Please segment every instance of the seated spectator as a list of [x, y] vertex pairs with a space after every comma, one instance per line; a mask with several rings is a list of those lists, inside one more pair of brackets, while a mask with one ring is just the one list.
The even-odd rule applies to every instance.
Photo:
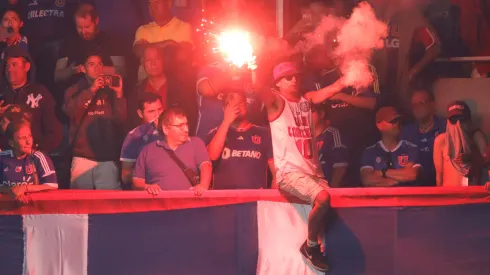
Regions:
[[252, 75], [249, 70], [242, 72], [233, 72], [233, 69], [224, 61], [220, 61], [212, 64], [201, 69], [201, 71], [198, 75], [197, 86], [198, 110], [199, 112], [196, 132], [196, 136], [205, 139], [210, 131], [220, 125], [224, 117], [222, 101], [226, 94], [231, 91], [241, 90], [245, 93], [247, 106], [247, 117], [250, 122], [257, 125], [264, 125], [266, 122], [265, 109], [262, 108], [262, 102], [259, 97], [254, 91], [252, 84]]
[[317, 147], [318, 149], [320, 162], [325, 179], [329, 182], [329, 187], [337, 188], [338, 187], [342, 187], [343, 179], [347, 170], [348, 164], [348, 149], [342, 142], [340, 132], [335, 128], [330, 126], [330, 122], [326, 118], [325, 106], [317, 105], [312, 108], [312, 117], [314, 125]]
[[411, 101], [411, 106], [413, 115], [416, 120], [414, 123], [402, 127], [401, 135], [401, 139], [417, 145], [420, 151], [419, 156], [420, 163], [422, 166], [422, 174], [421, 183], [425, 186], [435, 186], [436, 182], [435, 171], [433, 160], [433, 155], [434, 141], [436, 137], [446, 131], [446, 119], [435, 114], [435, 104], [433, 94], [426, 90], [417, 90], [412, 94]]
[[[351, 87], [346, 87], [341, 92], [327, 98], [327, 111], [331, 126], [339, 130], [343, 143], [348, 147], [348, 161], [349, 165], [343, 182], [353, 187], [358, 187], [360, 182], [360, 177], [359, 173], [360, 161], [365, 148], [375, 143], [378, 139], [378, 135], [374, 123], [375, 109], [378, 103], [379, 91], [379, 85], [375, 68], [370, 66], [373, 76], [374, 81], [371, 87], [357, 90]], [[306, 54], [307, 72], [304, 77], [303, 82], [303, 89], [305, 92], [316, 91], [329, 86], [337, 81], [342, 75], [339, 68], [336, 66], [337, 60], [335, 60], [331, 53], [336, 45], [333, 42], [325, 46], [318, 46], [314, 48]]]
[[121, 151], [120, 160], [122, 163], [122, 172], [121, 176], [124, 187], [131, 185], [132, 175], [135, 162], [144, 146], [157, 140], [163, 139], [163, 137], [158, 130], [158, 117], [164, 110], [161, 99], [158, 95], [151, 93], [142, 93], [139, 97], [137, 113], [143, 123], [128, 133], [123, 143]]
[[146, 74], [146, 78], [139, 82], [136, 86], [135, 90], [130, 96], [135, 99], [128, 102], [128, 108], [131, 120], [130, 123], [131, 128], [133, 128], [140, 124], [140, 117], [134, 117], [139, 106], [135, 105], [139, 103], [139, 97], [145, 93], [152, 93], [160, 97], [163, 108], [167, 108], [167, 83], [167, 78], [165, 72], [163, 49], [153, 45], [145, 48], [140, 60]]
[[[133, 47], [134, 52], [137, 56], [141, 56], [146, 45], [151, 44], [155, 44], [158, 46], [165, 46], [165, 40], [172, 40], [181, 43], [190, 51], [192, 47], [192, 29], [191, 25], [178, 19], [177, 17], [173, 16], [171, 12], [172, 4], [172, 0], [148, 0], [149, 11], [154, 21], [148, 24], [140, 26], [136, 31], [135, 40]], [[139, 80], [144, 79], [145, 75], [141, 67], [138, 76]]]
[[8, 139], [6, 135], [6, 131], [8, 126], [11, 122], [23, 121], [31, 123], [32, 119], [32, 114], [29, 113], [23, 110], [19, 105], [12, 104], [8, 106], [8, 107], [0, 118], [0, 151], [5, 150], [11, 149], [8, 143]]
[[434, 142], [434, 162], [436, 174], [436, 182], [437, 186], [458, 186], [481, 185], [483, 173], [490, 175], [490, 171], [486, 165], [485, 157], [487, 148], [487, 143], [484, 135], [478, 128], [474, 127], [471, 117], [471, 112], [467, 104], [462, 101], [454, 101], [448, 107], [446, 133], [438, 136]]
[[418, 184], [416, 181], [419, 173], [420, 164], [418, 159], [419, 151], [416, 145], [400, 139], [400, 115], [395, 108], [390, 106], [380, 108], [376, 114], [376, 124], [381, 134], [381, 140], [373, 146], [367, 148], [364, 152], [361, 163], [362, 165], [360, 170], [362, 182], [364, 186], [371, 187], [408, 186], [414, 186]]
[[39, 150], [50, 153], [56, 149], [60, 145], [62, 138], [62, 131], [61, 126], [55, 114], [55, 103], [51, 94], [44, 86], [35, 82], [35, 70], [30, 55], [22, 48], [18, 46], [13, 46], [8, 48], [4, 61], [0, 68], [3, 72], [0, 73], [6, 78], [7, 87], [0, 91], [0, 95], [4, 98], [0, 101], [0, 105], [4, 104], [0, 110], [0, 116], [9, 104], [17, 104], [24, 110], [32, 114], [32, 130], [35, 144]]
[[58, 60], [56, 64], [55, 77], [55, 81], [59, 83], [67, 81], [66, 86], [73, 85], [79, 78], [83, 78], [83, 69], [84, 59], [89, 52], [99, 52], [102, 56], [104, 64], [105, 65], [101, 73], [106, 74], [118, 74], [124, 76], [126, 71], [124, 57], [119, 52], [120, 47], [114, 39], [107, 34], [99, 30], [99, 16], [96, 9], [91, 4], [81, 4], [75, 12], [74, 18], [78, 35], [66, 39], [61, 47]]
[[270, 129], [254, 125], [248, 121], [245, 95], [241, 92], [237, 93], [228, 93], [224, 101], [224, 119], [220, 126], [209, 133], [207, 140], [209, 142], [208, 149], [210, 159], [215, 163], [215, 167], [213, 181], [213, 189], [254, 189], [267, 188], [268, 182], [267, 176], [268, 172], [267, 166], [271, 171], [272, 175], [272, 188], [277, 188], [275, 181], [275, 168], [273, 160], [272, 143], [271, 138]]
[[0, 193], [7, 193], [15, 199], [25, 203], [27, 202], [26, 193], [31, 193], [49, 190], [58, 189], [58, 183], [54, 167], [52, 162], [48, 155], [34, 149], [33, 139], [29, 123], [24, 121], [17, 121], [9, 124], [7, 128], [7, 135], [11, 149], [9, 150], [0, 152], [0, 168], [1, 172], [0, 189]]
[[165, 139], [154, 142], [144, 147], [137, 159], [133, 175], [133, 190], [144, 190], [151, 194], [155, 195], [164, 190], [183, 190], [194, 189], [195, 195], [201, 195], [205, 190], [209, 189], [212, 176], [212, 166], [205, 145], [201, 139], [194, 137], [189, 138], [189, 132], [187, 119], [185, 113], [180, 109], [171, 107], [165, 110], [159, 117], [159, 125], [158, 129], [163, 132]]
[[126, 101], [123, 95], [123, 88], [122, 77], [115, 75], [108, 78], [101, 75], [104, 66], [103, 57], [99, 53], [88, 54], [82, 70], [86, 75], [65, 92], [65, 102], [63, 109], [70, 119], [70, 141], [73, 157], [71, 171], [71, 189], [106, 189], [113, 190], [120, 189], [119, 172], [116, 163], [119, 157], [122, 140], [122, 126], [126, 119], [127, 115]]
[[23, 21], [18, 11], [14, 9], [7, 9], [2, 15], [2, 24], [0, 28], [0, 61], [3, 61], [7, 47], [14, 46], [19, 46], [28, 51], [28, 42], [27, 37], [20, 34], [20, 30], [23, 25]]

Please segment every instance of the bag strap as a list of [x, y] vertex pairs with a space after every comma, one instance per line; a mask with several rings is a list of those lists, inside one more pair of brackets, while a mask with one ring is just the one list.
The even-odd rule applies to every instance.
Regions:
[[173, 150], [165, 149], [164, 147], [164, 149], [168, 154], [173, 161], [178, 165], [180, 169], [184, 172], [188, 169], [185, 165], [177, 156]]
[[91, 100], [83, 114], [80, 120], [80, 122], [73, 136], [73, 138], [71, 143], [69, 146], [71, 153], [73, 152], [75, 145], [77, 139], [81, 128], [84, 121], [88, 115], [88, 113], [90, 110], [95, 104], [100, 94], [99, 91], [92, 96]]

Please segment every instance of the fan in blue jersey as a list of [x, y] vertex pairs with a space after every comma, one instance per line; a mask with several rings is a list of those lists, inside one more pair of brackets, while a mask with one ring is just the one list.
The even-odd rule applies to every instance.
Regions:
[[342, 142], [340, 132], [335, 128], [330, 126], [330, 122], [326, 118], [325, 106], [317, 105], [312, 108], [312, 116], [315, 126], [315, 132], [317, 147], [319, 151], [319, 157], [325, 179], [327, 179], [330, 187], [340, 187], [348, 166], [348, 149]]
[[365, 150], [361, 162], [361, 167], [360, 171], [363, 185], [371, 187], [408, 186], [415, 186], [419, 184], [417, 180], [421, 166], [419, 162], [419, 150], [417, 146], [409, 142], [400, 139], [400, 115], [393, 106], [381, 107], [376, 114], [376, 124], [382, 136], [381, 141], [370, 147]]
[[33, 150], [33, 139], [29, 123], [22, 121], [16, 121], [9, 124], [6, 132], [12, 149], [0, 152], [0, 167], [1, 171], [0, 188], [0, 193], [7, 193], [17, 200], [25, 203], [27, 202], [26, 193], [40, 192], [40, 191], [58, 189], [58, 183], [54, 167], [50, 158], [42, 152]]
[[[378, 138], [376, 128], [372, 122], [374, 121], [375, 110], [379, 100], [379, 85], [375, 66], [369, 66], [373, 77], [373, 83], [370, 87], [357, 90], [351, 87], [346, 87], [340, 92], [327, 98], [326, 105], [331, 126], [337, 128], [342, 136], [343, 141], [349, 150], [348, 161], [349, 165], [346, 173], [344, 182], [355, 187], [359, 186], [360, 177], [359, 173], [360, 159], [365, 148], [373, 144]], [[332, 50], [335, 46], [335, 43], [327, 43], [326, 47], [323, 45], [314, 47], [306, 54], [305, 59], [307, 68], [302, 87], [304, 91], [316, 91], [333, 84], [341, 77], [341, 70], [335, 65], [338, 63], [332, 55]]]
[[435, 114], [435, 104], [433, 94], [425, 90], [417, 90], [412, 94], [411, 103], [412, 112], [417, 122], [402, 127], [401, 135], [401, 139], [417, 145], [420, 151], [419, 157], [422, 167], [423, 185], [430, 186], [436, 186], [436, 171], [435, 171], [433, 155], [434, 141], [438, 135], [446, 132], [446, 119]]
[[198, 75], [197, 88], [197, 96], [199, 113], [196, 134], [200, 138], [205, 139], [211, 130], [219, 126], [222, 121], [224, 116], [223, 112], [222, 103], [225, 94], [234, 90], [239, 90], [245, 93], [247, 106], [247, 117], [249, 121], [255, 124], [260, 125], [264, 124], [265, 120], [265, 111], [262, 107], [262, 103], [256, 93], [254, 93], [252, 86], [252, 80], [250, 70], [230, 72], [232, 70], [228, 64], [223, 63], [214, 63], [202, 69]]
[[[205, 141], [208, 145], [208, 151], [211, 160], [215, 162], [214, 181], [214, 189], [254, 189], [267, 188], [268, 181], [267, 178], [268, 167], [275, 176], [271, 136], [270, 129], [254, 125], [247, 119], [247, 111], [244, 93], [230, 93], [225, 96], [224, 111], [224, 118], [219, 127], [212, 130], [208, 135]], [[273, 175], [272, 186], [275, 188], [275, 181]]]
[[138, 108], [137, 112], [139, 117], [142, 119], [143, 123], [128, 133], [123, 143], [121, 151], [120, 160], [122, 163], [122, 173], [121, 177], [123, 182], [124, 187], [128, 187], [131, 185], [133, 169], [136, 161], [143, 147], [154, 141], [163, 139], [163, 137], [157, 129], [158, 121], [158, 116], [163, 112], [163, 108], [161, 98], [156, 94], [147, 92], [145, 93], [141, 93], [138, 100]]

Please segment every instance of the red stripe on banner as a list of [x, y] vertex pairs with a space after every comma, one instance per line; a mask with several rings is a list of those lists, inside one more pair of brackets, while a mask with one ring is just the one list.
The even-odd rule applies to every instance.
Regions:
[[[156, 196], [151, 195], [143, 191], [88, 191], [59, 190], [33, 194], [28, 195], [29, 202], [24, 205], [14, 201], [6, 195], [0, 195], [0, 215], [39, 214], [59, 213], [64, 214], [91, 214], [137, 212], [158, 211], [218, 206], [263, 201], [286, 202], [307, 204], [295, 198], [283, 196], [278, 190], [219, 190], [207, 191], [200, 197], [195, 197], [191, 191], [165, 191]], [[401, 187], [399, 188], [377, 188], [329, 189], [332, 199], [331, 206], [339, 208], [362, 207], [396, 207], [452, 205], [490, 203], [490, 193], [482, 187], [430, 188]]]

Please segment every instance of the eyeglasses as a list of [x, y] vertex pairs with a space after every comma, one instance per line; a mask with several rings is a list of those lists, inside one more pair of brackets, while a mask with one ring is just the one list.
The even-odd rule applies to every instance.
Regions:
[[451, 124], [453, 125], [457, 124], [458, 120], [460, 123], [464, 123], [468, 121], [469, 119], [464, 117], [460, 117], [456, 116], [458, 117], [452, 117], [448, 119]]
[[295, 79], [296, 77], [296, 75], [290, 75], [292, 76], [287, 76], [283, 78], [286, 79], [288, 81], [292, 81], [294, 77]]
[[175, 125], [173, 124], [165, 124], [168, 126], [172, 126], [177, 128], [181, 130], [184, 130], [188, 128], [188, 123], [182, 123], [180, 124]]

